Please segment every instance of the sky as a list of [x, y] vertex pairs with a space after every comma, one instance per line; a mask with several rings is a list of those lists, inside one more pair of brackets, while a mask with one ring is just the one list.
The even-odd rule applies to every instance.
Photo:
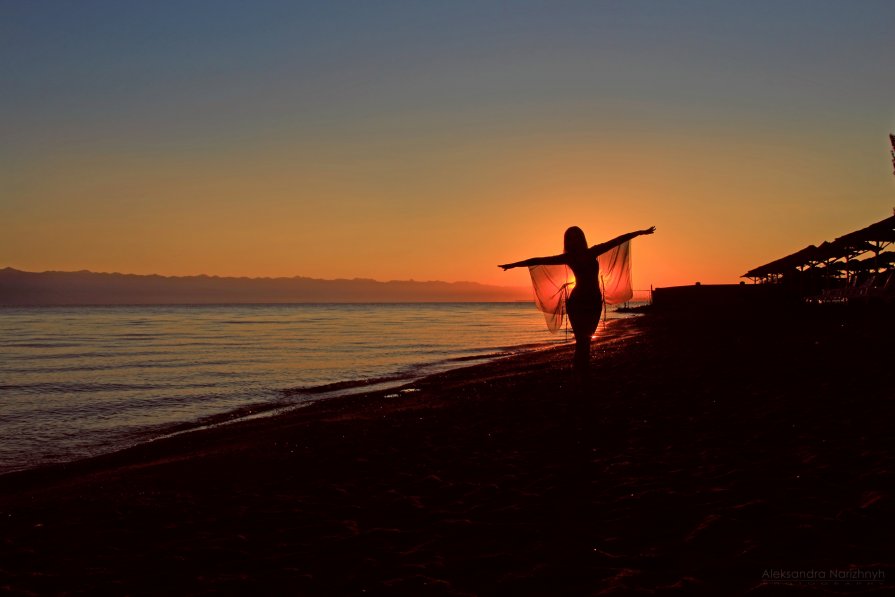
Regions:
[[339, 1], [77, 1], [35, 2], [0, 0], [0, 265], [33, 271], [86, 269], [105, 272], [467, 281], [506, 285], [528, 284], [525, 270], [500, 271], [495, 264], [561, 252], [563, 230], [574, 224], [584, 229], [591, 245], [654, 224], [658, 232], [633, 241], [634, 288], [701, 283], [735, 283], [747, 269], [891, 216], [895, 195], [887, 134], [895, 129], [895, 3], [888, 1], [467, 2]]

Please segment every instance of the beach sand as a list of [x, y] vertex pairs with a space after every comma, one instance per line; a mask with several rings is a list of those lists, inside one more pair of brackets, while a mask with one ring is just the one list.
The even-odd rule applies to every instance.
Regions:
[[[327, 400], [285, 414], [184, 434], [92, 460], [0, 476], [0, 588], [16, 593], [201, 594], [244, 592], [299, 595], [593, 595], [675, 593], [716, 595], [757, 594], [886, 594], [895, 590], [893, 446], [892, 314], [831, 308], [741, 314], [654, 314], [610, 324], [611, 338], [594, 344], [590, 385], [577, 383], [570, 370], [571, 346], [531, 353], [422, 379], [405, 392], [392, 391]], [[812, 573], [816, 581], [782, 585], [778, 576]], [[856, 570], [865, 576], [882, 570], [883, 583], [854, 584]]]

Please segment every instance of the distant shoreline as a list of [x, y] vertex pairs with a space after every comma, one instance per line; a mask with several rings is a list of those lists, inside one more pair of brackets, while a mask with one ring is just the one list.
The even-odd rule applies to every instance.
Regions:
[[528, 287], [503, 287], [470, 282], [455, 282], [400, 280], [382, 282], [369, 279], [337, 279], [327, 280], [303, 277], [257, 278], [206, 276], [167, 276], [88, 272], [27, 272], [7, 267], [0, 270], [0, 306], [75, 305], [226, 304], [334, 303], [514, 302], [523, 302], [530, 299], [531, 291]]
[[[494, 300], [422, 301], [382, 301], [378, 302], [366, 301], [362, 302], [358, 301], [299, 302], [262, 302], [240, 303], [231, 302], [209, 303], [105, 303], [65, 304], [61, 303], [53, 304], [0, 304], [0, 309], [9, 308], [64, 308], [73, 307], [96, 308], [106, 308], [110, 307], [135, 308], [141, 307], [150, 308], [175, 307], [249, 307], [256, 306], [260, 307], [269, 306], [313, 306], [342, 305], [374, 306], [401, 305], [445, 305], [476, 304], [523, 304], [532, 303], [532, 299], [520, 300], [498, 301]], [[618, 312], [636, 312], [629, 309], [619, 308]]]

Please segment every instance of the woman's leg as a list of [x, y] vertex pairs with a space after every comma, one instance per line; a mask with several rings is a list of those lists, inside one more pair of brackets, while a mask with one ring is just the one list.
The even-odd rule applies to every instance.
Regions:
[[568, 314], [576, 342], [575, 354], [573, 361], [575, 370], [584, 373], [589, 369], [591, 338], [596, 330], [600, 315], [600, 311], [596, 309], [592, 309], [570, 308]]
[[590, 336], [585, 337], [587, 338], [576, 337], [576, 345], [573, 363], [574, 369], [579, 372], [584, 372], [589, 369], [590, 353]]

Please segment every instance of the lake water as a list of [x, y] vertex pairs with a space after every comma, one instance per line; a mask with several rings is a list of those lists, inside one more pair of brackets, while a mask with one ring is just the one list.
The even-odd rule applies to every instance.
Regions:
[[551, 335], [531, 303], [465, 303], [461, 304], [383, 304], [52, 307], [0, 308], [0, 473], [109, 452], [181, 429], [295, 406], [336, 394], [399, 385], [433, 372], [566, 341], [565, 334]]

